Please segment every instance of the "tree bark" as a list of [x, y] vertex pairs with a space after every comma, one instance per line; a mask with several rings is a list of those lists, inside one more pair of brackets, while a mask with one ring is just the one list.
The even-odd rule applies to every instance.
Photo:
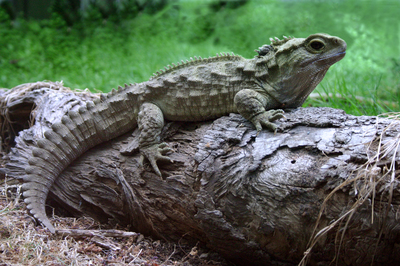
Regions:
[[[49, 199], [55, 201], [72, 215], [87, 215], [103, 222], [117, 224], [128, 229], [172, 241], [200, 241], [237, 264], [250, 265], [328, 265], [333, 259], [340, 265], [395, 265], [399, 264], [400, 241], [398, 224], [400, 196], [398, 177], [400, 125], [397, 120], [375, 117], [349, 115], [340, 110], [328, 108], [298, 108], [285, 111], [285, 118], [278, 121], [279, 131], [275, 133], [264, 130], [257, 135], [255, 128], [237, 113], [211, 121], [196, 123], [183, 123], [169, 122], [164, 131], [164, 139], [174, 151], [170, 156], [175, 163], [159, 163], [163, 178], [157, 176], [145, 160], [142, 165], [140, 155], [134, 144], [132, 154], [126, 155], [127, 145], [137, 138], [137, 130], [91, 149], [66, 169], [52, 187]], [[23, 85], [1, 94], [3, 151], [15, 142], [15, 147], [8, 154], [7, 174], [20, 179], [29, 156], [29, 146], [54, 122], [70, 109], [78, 109], [85, 101], [96, 98], [97, 94], [71, 92], [58, 83], [36, 83]], [[28, 129], [29, 115], [35, 116]], [[36, 110], [27, 112], [34, 105]]]

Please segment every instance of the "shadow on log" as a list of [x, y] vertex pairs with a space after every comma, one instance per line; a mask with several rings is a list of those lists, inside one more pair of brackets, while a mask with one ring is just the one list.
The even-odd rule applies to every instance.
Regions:
[[[72, 215], [87, 215], [103, 222], [117, 224], [128, 229], [172, 241], [178, 241], [183, 238], [193, 242], [200, 241], [237, 264], [250, 265], [327, 265], [333, 260], [340, 265], [396, 265], [400, 262], [399, 214], [400, 192], [398, 181], [398, 150], [400, 129], [399, 122], [384, 118], [346, 115], [343, 111], [329, 108], [299, 108], [285, 111], [285, 118], [278, 121], [280, 130], [276, 133], [264, 131], [257, 135], [253, 125], [236, 113], [211, 121], [199, 123], [168, 123], [163, 138], [175, 151], [169, 156], [176, 162], [160, 164], [163, 180], [156, 175], [146, 161], [141, 167], [139, 152], [128, 155], [121, 153], [132, 139], [137, 137], [137, 131], [102, 144], [88, 151], [63, 172], [52, 187], [49, 198], [60, 205]], [[28, 147], [54, 122], [69, 110], [79, 108], [87, 100], [99, 97], [95, 94], [71, 92], [59, 83], [36, 83], [23, 85], [1, 94], [3, 141], [7, 135], [7, 144], [17, 143], [8, 156], [8, 175], [20, 179], [29, 156]], [[28, 124], [26, 111], [29, 106], [34, 108], [30, 128], [15, 134]], [[20, 121], [15, 128], [13, 121]], [[9, 119], [11, 110], [13, 119]]]

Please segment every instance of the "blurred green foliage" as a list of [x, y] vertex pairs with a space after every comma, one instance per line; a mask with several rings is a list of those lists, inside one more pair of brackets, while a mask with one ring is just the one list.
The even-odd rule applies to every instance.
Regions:
[[[222, 1], [210, 0], [173, 0], [143, 1], [139, 0], [107, 1], [105, 5], [98, 4], [94, 1], [82, 11], [79, 7], [78, 0], [60, 0], [51, 6], [52, 13], [51, 20], [29, 21], [13, 16], [4, 8], [0, 8], [0, 87], [10, 88], [22, 83], [45, 80], [64, 81], [65, 85], [74, 88], [108, 91], [119, 84], [145, 81], [156, 71], [166, 65], [194, 56], [208, 57], [218, 52], [234, 52], [249, 58], [253, 57], [256, 49], [269, 41], [269, 37], [295, 36], [304, 37], [317, 32], [324, 32], [344, 38], [348, 45], [347, 57], [332, 67], [316, 92], [334, 94], [327, 99], [307, 100], [306, 105], [338, 107], [354, 114], [376, 114], [389, 111], [396, 111], [396, 106], [384, 103], [400, 102], [400, 22], [398, 18], [400, 4], [399, 0], [373, 0], [369, 1], [349, 0], [322, 1], [314, 0], [265, 0]], [[358, 96], [369, 99], [362, 102]]]

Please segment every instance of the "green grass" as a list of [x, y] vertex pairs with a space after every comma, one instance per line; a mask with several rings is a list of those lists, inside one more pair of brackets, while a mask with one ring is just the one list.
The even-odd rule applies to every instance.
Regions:
[[327, 101], [322, 99], [309, 99], [305, 105], [336, 107], [357, 115], [365, 114], [374, 115], [389, 111], [399, 111], [397, 104], [400, 100], [400, 23], [398, 19], [399, 1], [393, 0], [358, 1], [354, 0], [340, 1], [284, 1], [272, 0], [266, 1], [254, 0], [234, 8], [227, 6], [220, 8], [212, 1], [186, 1], [182, 0], [168, 5], [160, 11], [151, 15], [145, 12], [139, 14], [136, 18], [119, 22], [104, 21], [100, 19], [87, 20], [69, 27], [56, 15], [49, 21], [30, 21], [18, 20], [11, 23], [6, 21], [0, 24], [0, 87], [10, 88], [22, 83], [46, 80], [58, 81], [63, 80], [65, 85], [72, 88], [108, 91], [121, 84], [145, 81], [157, 70], [169, 64], [194, 56], [208, 57], [218, 52], [232, 52], [248, 57], [255, 56], [254, 50], [269, 41], [269, 37], [288, 35], [298, 37], [304, 37], [317, 32], [324, 32], [344, 38], [348, 45], [348, 52], [343, 60], [332, 66], [316, 91], [320, 93], [334, 94]]

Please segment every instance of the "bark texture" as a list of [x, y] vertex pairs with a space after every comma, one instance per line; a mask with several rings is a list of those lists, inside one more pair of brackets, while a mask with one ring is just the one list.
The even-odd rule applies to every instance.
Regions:
[[[138, 232], [173, 241], [200, 241], [237, 264], [250, 265], [296, 265], [301, 262], [307, 250], [308, 257], [302, 262], [308, 265], [327, 265], [334, 259], [341, 265], [398, 265], [400, 248], [399, 218], [400, 190], [398, 182], [398, 148], [400, 129], [399, 122], [383, 118], [347, 115], [344, 111], [328, 108], [299, 108], [285, 111], [285, 118], [278, 121], [279, 129], [277, 133], [263, 131], [257, 135], [253, 125], [236, 113], [215, 120], [198, 123], [168, 123], [164, 131], [164, 140], [176, 151], [169, 156], [176, 162], [159, 164], [163, 179], [157, 176], [146, 161], [141, 165], [140, 156], [134, 144], [127, 147], [129, 142], [137, 138], [138, 130], [89, 150], [62, 173], [53, 186], [49, 196], [72, 215], [87, 215], [106, 223], [111, 222]], [[1, 94], [3, 152], [10, 146], [15, 146], [8, 155], [7, 175], [20, 179], [29, 156], [29, 145], [68, 110], [76, 110], [88, 100], [99, 96], [94, 94], [72, 92], [58, 83], [35, 83], [22, 85]], [[310, 241], [321, 228], [325, 230], [315, 241]]]

